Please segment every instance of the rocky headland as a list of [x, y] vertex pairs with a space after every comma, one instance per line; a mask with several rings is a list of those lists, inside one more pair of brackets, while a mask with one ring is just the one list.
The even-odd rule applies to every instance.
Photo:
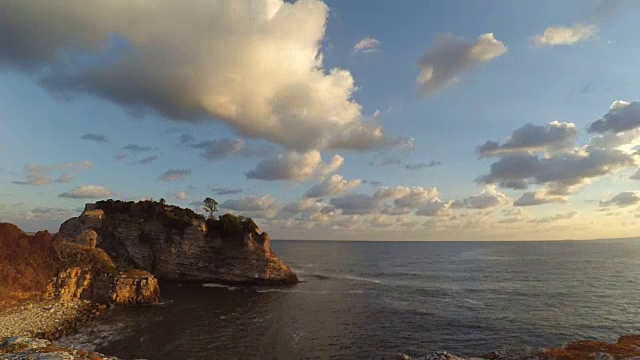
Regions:
[[190, 210], [153, 201], [129, 202], [108, 200], [86, 205], [82, 215], [68, 220], [62, 224], [58, 233], [53, 235], [45, 231], [30, 236], [14, 225], [0, 222], [0, 340], [0, 359], [40, 358], [29, 353], [60, 352], [62, 357], [45, 357], [49, 359], [85, 358], [100, 359], [92, 353], [62, 349], [48, 342], [74, 332], [80, 326], [104, 313], [110, 306], [155, 304], [161, 301], [159, 280], [176, 282], [203, 283], [211, 282], [240, 284], [273, 285], [295, 284], [299, 279], [271, 250], [269, 234], [261, 233], [252, 219], [230, 214], [207, 218]]

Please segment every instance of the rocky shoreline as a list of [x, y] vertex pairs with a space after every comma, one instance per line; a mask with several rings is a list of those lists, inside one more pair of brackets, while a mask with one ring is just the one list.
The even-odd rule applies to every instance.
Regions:
[[[413, 357], [403, 354], [397, 356], [392, 360], [640, 360], [640, 335], [627, 335], [622, 337], [614, 344], [597, 341], [578, 341], [570, 343], [565, 347], [559, 348], [536, 349], [532, 348], [504, 349], [475, 357], [460, 357], [444, 352], [438, 352], [418, 357]], [[57, 345], [53, 342], [47, 340], [22, 336], [4, 337], [0, 336], [0, 360], [36, 359], [47, 360], [117, 360], [119, 359], [91, 351], [75, 349]]]

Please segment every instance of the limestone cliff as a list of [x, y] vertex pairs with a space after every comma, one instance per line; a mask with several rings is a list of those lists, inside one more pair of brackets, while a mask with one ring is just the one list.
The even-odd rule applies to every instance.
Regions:
[[128, 266], [148, 271], [160, 279], [184, 282], [210, 282], [268, 284], [292, 284], [298, 281], [296, 275], [271, 251], [269, 236], [264, 233], [260, 234], [257, 228], [239, 228], [217, 220], [209, 221], [189, 210], [150, 201], [132, 202], [109, 201], [88, 204], [82, 214], [63, 223], [57, 236], [59, 240], [103, 248], [119, 266]]

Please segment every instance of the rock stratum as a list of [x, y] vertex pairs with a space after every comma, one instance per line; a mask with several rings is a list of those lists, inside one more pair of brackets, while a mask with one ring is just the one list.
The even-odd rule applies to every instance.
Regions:
[[149, 272], [159, 279], [180, 282], [210, 282], [276, 285], [298, 283], [297, 276], [271, 251], [269, 234], [261, 233], [251, 219], [226, 214], [217, 219], [206, 219], [190, 210], [153, 201], [127, 202], [109, 200], [87, 205], [82, 214], [63, 223], [56, 237], [57, 240], [84, 246], [101, 248], [113, 259], [117, 267], [131, 267]]

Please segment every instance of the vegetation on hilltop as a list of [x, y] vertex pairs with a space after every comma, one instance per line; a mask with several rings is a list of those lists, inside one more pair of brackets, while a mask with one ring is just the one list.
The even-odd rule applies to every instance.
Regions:
[[106, 215], [113, 214], [125, 214], [131, 216], [138, 217], [148, 221], [158, 220], [166, 227], [183, 231], [188, 227], [192, 225], [194, 221], [201, 221], [206, 222], [208, 231], [223, 235], [235, 235], [245, 233], [257, 233], [259, 228], [252, 218], [234, 214], [226, 213], [218, 217], [213, 214], [217, 211], [217, 203], [214, 199], [206, 198], [203, 203], [203, 210], [209, 212], [209, 216], [206, 219], [204, 215], [197, 213], [190, 209], [172, 205], [167, 205], [164, 199], [160, 199], [160, 201], [146, 200], [136, 202], [130, 201], [112, 200], [112, 199], [96, 202], [96, 208], [104, 211]]

